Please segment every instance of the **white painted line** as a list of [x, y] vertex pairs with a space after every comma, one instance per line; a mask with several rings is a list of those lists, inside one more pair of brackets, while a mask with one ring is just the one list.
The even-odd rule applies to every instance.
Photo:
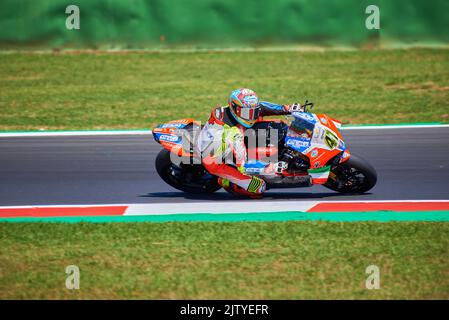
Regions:
[[239, 200], [241, 201], [220, 201], [206, 202], [184, 203], [165, 203], [143, 204], [137, 204], [129, 205], [125, 212], [124, 216], [133, 215], [160, 215], [181, 214], [204, 213], [214, 214], [245, 213], [259, 213], [282, 212], [294, 211], [297, 212], [306, 212], [318, 204], [323, 203], [390, 203], [411, 202], [415, 203], [428, 202], [434, 202], [449, 203], [449, 200], [394, 200], [390, 201], [386, 200], [361, 200], [339, 201], [293, 201], [295, 200], [281, 201]]
[[121, 135], [151, 135], [153, 131], [149, 130], [119, 130], [115, 131], [115, 130], [110, 131], [104, 130], [106, 131], [54, 131], [44, 132], [46, 131], [38, 132], [0, 132], [0, 137], [45, 137], [68, 136], [98, 136]]
[[[13, 132], [0, 132], [0, 138], [3, 137], [51, 137], [74, 136], [98, 136], [121, 135], [151, 135], [153, 131], [149, 130], [101, 130], [95, 131], [47, 131]], [[436, 128], [449, 127], [449, 124], [425, 124], [421, 125], [417, 124], [412, 124], [408, 125], [376, 125], [356, 126], [342, 127], [341, 130], [373, 130], [396, 129], [421, 128]]]
[[67, 204], [69, 205], [63, 204], [59, 204], [57, 205], [34, 205], [12, 206], [0, 206], [0, 210], [3, 209], [24, 209], [45, 208], [89, 208], [108, 207], [115, 207], [119, 206], [124, 207], [130, 206], [132, 204], [78, 204]]
[[235, 206], [243, 206], [247, 205], [252, 207], [256, 204], [263, 207], [268, 206], [277, 206], [277, 209], [284, 204], [291, 206], [297, 206], [302, 203], [307, 203], [307, 205], [313, 202], [314, 204], [321, 203], [378, 203], [389, 202], [387, 203], [404, 202], [416, 203], [425, 202], [434, 202], [449, 203], [449, 199], [445, 200], [438, 199], [412, 200], [366, 200], [362, 199], [358, 200], [321, 200], [317, 201], [303, 200], [270, 200], [257, 199], [253, 200], [240, 200], [218, 201], [205, 201], [166, 203], [168, 202], [158, 203], [124, 203], [102, 204], [69, 204], [47, 205], [33, 205], [11, 206], [0, 206], [0, 209], [39, 208], [55, 208], [60, 207], [69, 208], [74, 207], [78, 208], [93, 207], [109, 207], [124, 206], [128, 207], [133, 206], [151, 206], [158, 205], [156, 206], [166, 205], [183, 207], [187, 205], [195, 206], [202, 205], [211, 208], [219, 205], [222, 212], [222, 208], [226, 208], [230, 205]]
[[241, 201], [231, 201], [221, 202], [217, 201], [213, 202], [196, 203], [181, 203], [140, 204], [130, 205], [125, 212], [124, 216], [135, 215], [159, 215], [178, 214], [201, 213], [210, 213], [214, 214], [231, 213], [245, 213], [268, 212], [295, 211], [305, 212], [319, 202], [315, 201], [285, 201], [281, 202], [277, 201], [260, 201], [245, 200]]
[[316, 205], [322, 203], [415, 203], [432, 202], [449, 203], [449, 200], [433, 200], [429, 199], [425, 200], [362, 200], [347, 200], [343, 201], [333, 200], [308, 201], [298, 200], [276, 201], [268, 200], [241, 200], [219, 201], [191, 202], [168, 203], [114, 204], [102, 204], [54, 205], [37, 205], [15, 206], [0, 206], [0, 210], [9, 209], [57, 208], [75, 208], [122, 207], [128, 207], [124, 215], [143, 215], [150, 214], [154, 215], [190, 213], [241, 213], [264, 212], [299, 211], [305, 212]]
[[[91, 131], [85, 130], [87, 131], [41, 131], [19, 132], [0, 132], [0, 137], [47, 137], [70, 136], [98, 136], [121, 135], [151, 135], [153, 130], [97, 130]], [[367, 125], [343, 127], [342, 126], [341, 130], [373, 130], [396, 129], [421, 128], [436, 128], [449, 127], [449, 124], [411, 124], [409, 125], [372, 125], [374, 126]]]

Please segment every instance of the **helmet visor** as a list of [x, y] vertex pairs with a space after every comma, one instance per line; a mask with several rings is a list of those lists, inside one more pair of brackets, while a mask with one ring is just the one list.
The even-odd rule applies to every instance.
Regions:
[[236, 108], [236, 112], [238, 116], [244, 120], [252, 122], [258, 119], [260, 114], [260, 107], [258, 106], [254, 108], [243, 107], [237, 106]]

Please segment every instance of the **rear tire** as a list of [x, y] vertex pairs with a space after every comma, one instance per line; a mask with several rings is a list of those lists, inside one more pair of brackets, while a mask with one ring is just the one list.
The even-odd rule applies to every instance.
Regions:
[[187, 165], [182, 164], [178, 166], [171, 161], [170, 156], [170, 151], [164, 149], [159, 152], [155, 162], [156, 170], [161, 178], [172, 187], [184, 192], [191, 193], [201, 194], [213, 193], [222, 188], [218, 183], [218, 178], [208, 173], [201, 164]]
[[342, 193], [351, 194], [359, 194], [367, 192], [374, 187], [377, 181], [377, 174], [374, 168], [364, 159], [353, 154], [351, 154], [350, 158], [343, 163], [336, 166], [331, 169], [331, 174], [336, 176], [333, 180], [330, 176], [327, 182], [324, 186], [330, 189]]

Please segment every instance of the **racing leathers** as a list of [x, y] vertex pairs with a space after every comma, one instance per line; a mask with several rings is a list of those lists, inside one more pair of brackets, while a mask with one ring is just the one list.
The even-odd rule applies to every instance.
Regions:
[[[239, 124], [232, 115], [229, 106], [224, 106], [213, 109], [209, 119], [203, 128], [199, 136], [198, 145], [202, 158], [202, 164], [208, 172], [219, 177], [218, 181], [221, 186], [229, 192], [256, 198], [261, 197], [266, 187], [266, 182], [255, 176], [251, 176], [244, 173], [244, 166], [247, 156], [246, 147], [244, 141], [244, 133], [246, 128]], [[298, 107], [298, 104], [290, 105], [282, 105], [265, 102], [260, 102], [260, 116], [283, 115], [289, 114], [293, 107]]]

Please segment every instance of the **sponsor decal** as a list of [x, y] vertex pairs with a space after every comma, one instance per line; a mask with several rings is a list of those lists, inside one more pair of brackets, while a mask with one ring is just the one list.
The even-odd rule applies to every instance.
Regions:
[[191, 119], [183, 119], [179, 120], [174, 120], [169, 122], [168, 124], [178, 124], [178, 123], [187, 125], [188, 124], [193, 120]]
[[307, 147], [309, 146], [309, 142], [308, 140], [294, 139], [288, 139], [286, 143], [289, 146], [291, 146], [295, 148]]
[[319, 154], [318, 153], [317, 149], [314, 149], [311, 153], [311, 157], [315, 157]]
[[325, 132], [327, 131], [323, 130], [321, 132], [320, 139], [323, 140], [325, 135]]
[[178, 141], [178, 136], [170, 135], [160, 135], [159, 138], [160, 141], [163, 141], [174, 142]]
[[315, 122], [315, 121], [314, 117], [310, 114], [308, 113], [298, 112], [294, 112], [294, 116], [305, 120], [309, 122]]
[[294, 138], [301, 137], [301, 134], [290, 128], [289, 127], [288, 133], [288, 137]]
[[321, 117], [320, 120], [323, 124], [327, 124], [327, 119], [325, 117]]
[[245, 165], [245, 172], [248, 173], [263, 173], [265, 169], [264, 168], [256, 167], [246, 167]]
[[309, 134], [305, 132], [301, 132], [293, 129], [291, 128], [289, 128], [288, 133], [288, 137], [295, 138], [300, 138], [304, 140], [308, 140], [310, 139], [310, 135]]
[[314, 168], [318, 168], [320, 165], [320, 161], [318, 161], [314, 163]]
[[166, 123], [168, 124], [164, 124], [159, 127], [161, 128], [182, 128], [186, 126], [185, 124], [181, 123]]
[[322, 128], [315, 128], [314, 131], [314, 138], [321, 140], [323, 140], [325, 134], [325, 130]]
[[324, 141], [327, 146], [332, 150], [336, 148], [338, 145], [339, 140], [337, 136], [332, 132], [328, 130], [325, 131]]
[[309, 169], [308, 172], [312, 179], [313, 184], [322, 184], [326, 183], [327, 180], [329, 175], [330, 170], [330, 166], [327, 166], [322, 168], [316, 169]]

